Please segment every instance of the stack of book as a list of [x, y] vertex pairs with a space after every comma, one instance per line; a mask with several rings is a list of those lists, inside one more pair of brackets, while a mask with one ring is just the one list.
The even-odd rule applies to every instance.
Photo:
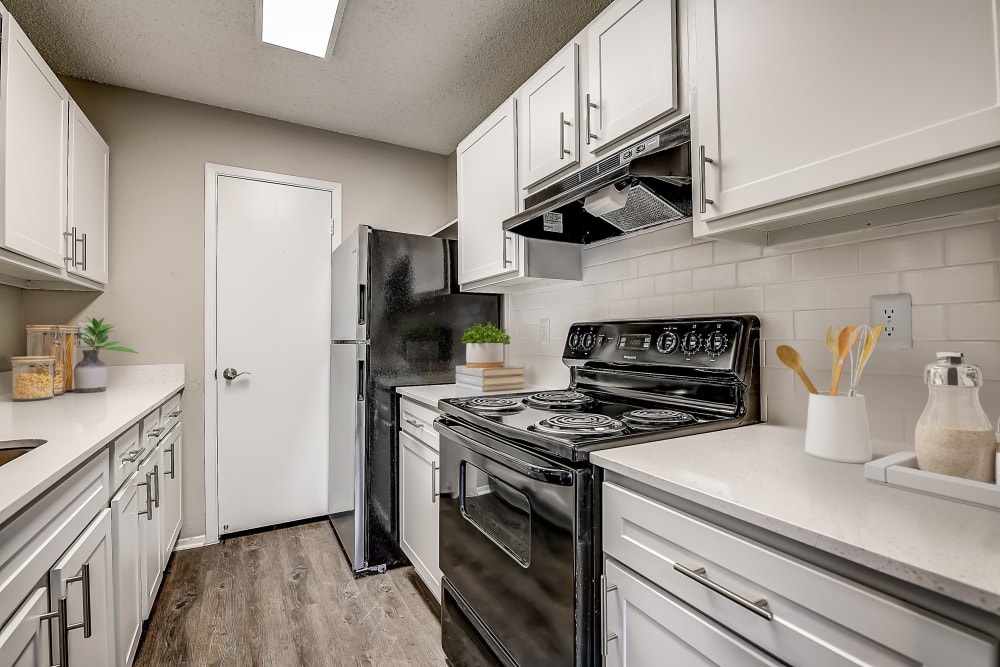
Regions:
[[522, 367], [471, 368], [460, 364], [456, 369], [456, 383], [460, 386], [477, 389], [484, 392], [493, 391], [510, 391], [522, 389], [524, 385], [524, 372]]

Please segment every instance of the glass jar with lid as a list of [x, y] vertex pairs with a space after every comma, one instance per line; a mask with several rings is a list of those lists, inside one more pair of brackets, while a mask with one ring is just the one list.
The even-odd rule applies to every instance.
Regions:
[[12, 397], [14, 401], [27, 401], [48, 399], [54, 396], [54, 373], [56, 358], [49, 356], [23, 356], [11, 358], [12, 372]]
[[66, 386], [65, 333], [63, 325], [26, 325], [27, 339], [28, 356], [50, 356], [55, 359], [54, 376], [54, 395], [60, 395], [64, 393]]
[[915, 442], [919, 469], [984, 482], [994, 482], [997, 445], [996, 437], [990, 420], [979, 402], [979, 390], [982, 384], [982, 372], [977, 366], [966, 364], [962, 353], [938, 352], [936, 361], [926, 366], [924, 378], [929, 390], [928, 402], [916, 425]]
[[62, 333], [62, 343], [64, 370], [65, 378], [64, 383], [66, 392], [74, 391], [74, 370], [76, 345], [79, 332], [77, 326], [59, 326]]

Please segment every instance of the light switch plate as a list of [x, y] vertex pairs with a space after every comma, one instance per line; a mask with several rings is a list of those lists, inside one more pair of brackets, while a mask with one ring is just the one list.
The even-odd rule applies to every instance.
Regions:
[[872, 327], [882, 324], [884, 328], [878, 346], [884, 349], [912, 349], [912, 320], [911, 295], [907, 293], [886, 295], [875, 295], [871, 297], [871, 306], [870, 323]]

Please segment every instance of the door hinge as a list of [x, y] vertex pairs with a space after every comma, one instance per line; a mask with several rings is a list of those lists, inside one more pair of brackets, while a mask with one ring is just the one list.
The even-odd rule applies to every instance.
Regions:
[[330, 233], [333, 234], [335, 233], [335, 226], [336, 224], [335, 219], [331, 219], [330, 224]]

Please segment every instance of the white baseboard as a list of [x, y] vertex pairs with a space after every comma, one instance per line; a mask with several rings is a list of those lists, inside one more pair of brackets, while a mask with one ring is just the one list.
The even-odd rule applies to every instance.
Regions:
[[198, 548], [202, 547], [206, 545], [206, 536], [204, 535], [197, 536], [177, 539], [178, 540], [173, 551], [179, 551]]

